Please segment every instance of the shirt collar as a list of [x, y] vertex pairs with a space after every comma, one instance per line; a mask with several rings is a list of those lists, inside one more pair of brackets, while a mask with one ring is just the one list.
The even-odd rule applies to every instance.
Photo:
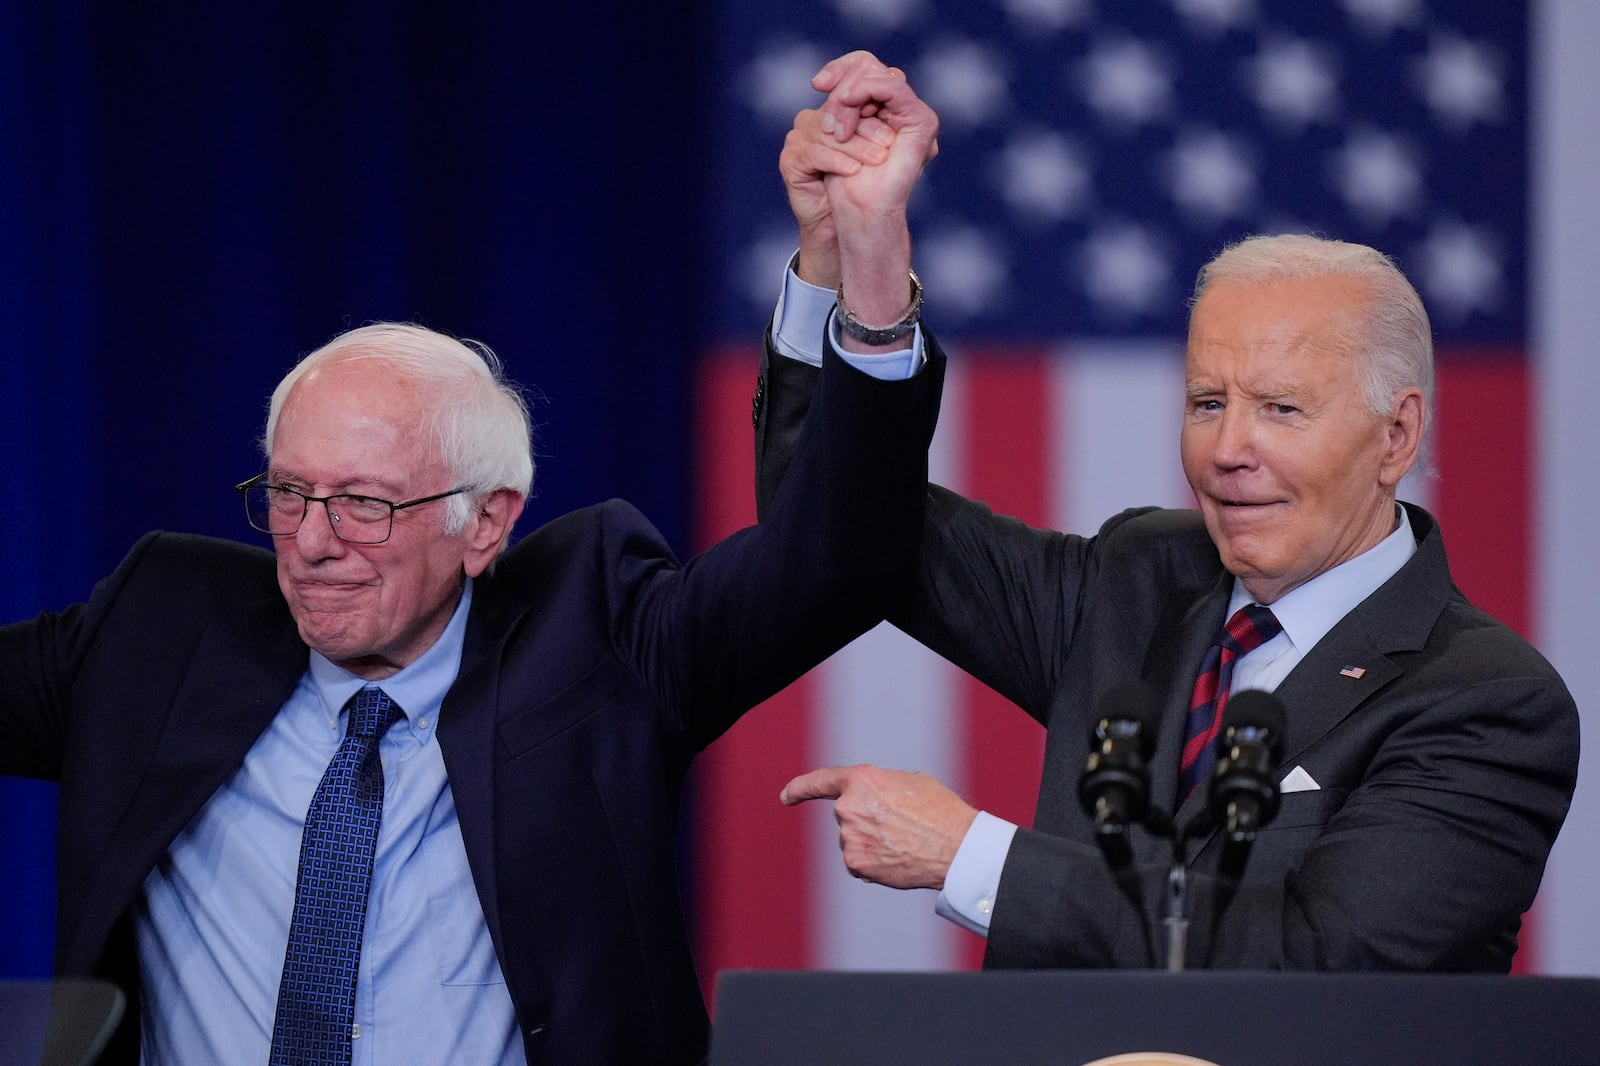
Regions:
[[[1303, 656], [1346, 615], [1399, 571], [1416, 551], [1416, 542], [1405, 508], [1396, 504], [1397, 522], [1393, 532], [1367, 551], [1315, 577], [1287, 593], [1271, 605], [1271, 610], [1295, 648]], [[1237, 577], [1234, 582], [1227, 612], [1229, 619], [1239, 608], [1254, 602]]]

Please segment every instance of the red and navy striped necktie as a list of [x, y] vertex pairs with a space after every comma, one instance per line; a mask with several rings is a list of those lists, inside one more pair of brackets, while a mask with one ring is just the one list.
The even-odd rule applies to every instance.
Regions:
[[1181, 755], [1178, 806], [1183, 804], [1216, 763], [1215, 740], [1220, 730], [1231, 684], [1233, 665], [1236, 659], [1270, 640], [1283, 630], [1281, 625], [1268, 607], [1250, 604], [1239, 609], [1228, 621], [1217, 641], [1208, 649], [1195, 682], [1186, 719], [1185, 740]]

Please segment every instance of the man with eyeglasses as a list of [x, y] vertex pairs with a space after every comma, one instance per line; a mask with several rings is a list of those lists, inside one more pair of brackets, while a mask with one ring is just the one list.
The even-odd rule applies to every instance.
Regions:
[[[883, 382], [846, 364], [836, 352], [874, 348], [835, 330], [811, 432], [770, 515], [682, 565], [642, 515], [617, 500], [562, 516], [505, 550], [533, 478], [527, 410], [492, 353], [412, 325], [354, 329], [305, 358], [275, 389], [266, 428], [266, 471], [238, 486], [250, 526], [271, 536], [275, 552], [207, 538], [151, 533], [85, 603], [0, 630], [0, 771], [60, 781], [58, 972], [112, 978], [133, 1000], [108, 1057], [119, 1062], [689, 1063], [705, 1056], [709, 1032], [678, 897], [673, 843], [680, 788], [691, 759], [747, 710], [879, 620], [912, 573], [942, 364], [936, 358], [907, 381]], [[840, 297], [868, 321], [891, 321], [904, 310], [910, 257], [875, 248], [872, 188], [838, 210], [849, 278]]]

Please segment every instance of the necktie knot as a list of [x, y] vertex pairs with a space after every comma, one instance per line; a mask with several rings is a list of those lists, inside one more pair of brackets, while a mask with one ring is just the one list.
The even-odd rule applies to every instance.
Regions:
[[1248, 604], [1237, 611], [1228, 621], [1218, 642], [1236, 655], [1244, 655], [1272, 639], [1282, 631], [1282, 626], [1269, 608], [1258, 604]]
[[364, 740], [381, 738], [401, 715], [401, 709], [381, 688], [370, 686], [360, 690], [348, 703], [349, 715], [346, 736]]

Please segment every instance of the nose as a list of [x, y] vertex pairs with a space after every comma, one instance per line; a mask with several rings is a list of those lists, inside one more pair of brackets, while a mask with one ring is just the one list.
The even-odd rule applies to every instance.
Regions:
[[1217, 420], [1212, 459], [1218, 468], [1231, 469], [1250, 466], [1255, 462], [1254, 433], [1254, 420], [1246, 404], [1230, 403], [1225, 407]]
[[[294, 538], [296, 548], [307, 561], [340, 556], [346, 551], [346, 544], [335, 533], [333, 525], [336, 519], [325, 503], [318, 501], [307, 502], [307, 511]], [[320, 508], [321, 516], [315, 513]]]

